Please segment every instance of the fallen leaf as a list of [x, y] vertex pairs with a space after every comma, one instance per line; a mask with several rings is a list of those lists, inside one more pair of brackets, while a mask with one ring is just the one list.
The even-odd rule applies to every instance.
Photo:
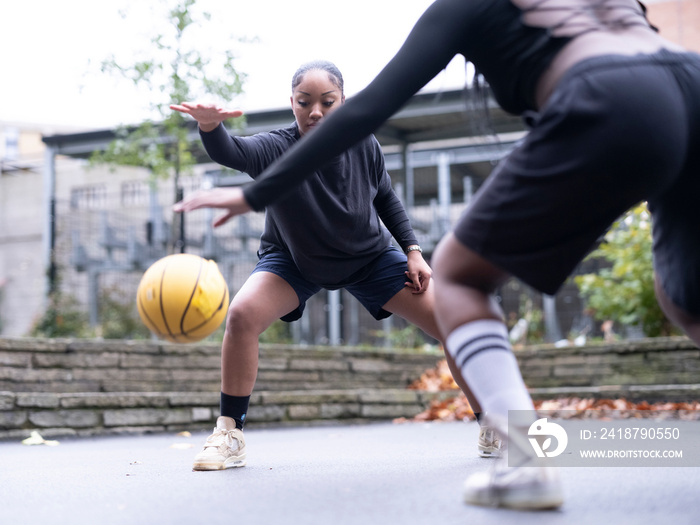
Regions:
[[[551, 417], [589, 419], [612, 419], [649, 417], [650, 413], [666, 412], [673, 417], [686, 420], [700, 420], [700, 402], [694, 401], [675, 403], [651, 403], [644, 401], [635, 404], [624, 398], [611, 399], [578, 398], [577, 397], [543, 400], [534, 401], [536, 410], [551, 412]], [[394, 419], [395, 423], [427, 421], [459, 421], [476, 419], [465, 395], [460, 392], [450, 373], [446, 360], [441, 360], [434, 369], [427, 370], [407, 388], [415, 390], [424, 390], [432, 392], [456, 389], [455, 398], [444, 400], [434, 400], [427, 409], [410, 419], [402, 418]]]
[[31, 446], [35, 445], [58, 446], [60, 442], [53, 440], [46, 440], [36, 431], [31, 431], [30, 436], [22, 441], [22, 444]]

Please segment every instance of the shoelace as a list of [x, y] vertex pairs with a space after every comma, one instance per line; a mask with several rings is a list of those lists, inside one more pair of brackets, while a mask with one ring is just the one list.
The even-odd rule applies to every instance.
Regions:
[[237, 445], [238, 441], [237, 438], [233, 437], [233, 431], [229, 431], [215, 428], [213, 434], [206, 439], [205, 448], [212, 447], [218, 447], [221, 443], [222, 439], [231, 449], [235, 448], [234, 441]]
[[491, 446], [499, 447], [500, 445], [500, 440], [499, 440], [497, 435], [493, 429], [487, 429], [484, 433], [483, 438], [484, 436], [484, 441], [490, 445]]

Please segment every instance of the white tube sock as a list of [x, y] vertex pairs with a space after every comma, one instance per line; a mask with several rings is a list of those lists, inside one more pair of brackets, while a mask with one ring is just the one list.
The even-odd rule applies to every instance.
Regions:
[[525, 410], [534, 411], [532, 400], [523, 381], [517, 362], [508, 339], [508, 333], [504, 324], [496, 320], [486, 319], [467, 323], [457, 328], [449, 334], [446, 340], [447, 348], [462, 373], [464, 378], [486, 414], [491, 415], [503, 420], [507, 420], [509, 410]]

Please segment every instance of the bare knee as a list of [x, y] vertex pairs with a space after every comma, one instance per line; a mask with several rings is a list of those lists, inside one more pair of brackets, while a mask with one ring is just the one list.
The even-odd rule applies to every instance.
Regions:
[[234, 300], [229, 307], [226, 322], [226, 331], [231, 334], [235, 334], [238, 336], [245, 335], [258, 336], [269, 326], [262, 321], [266, 317], [260, 314], [257, 308], [245, 302], [238, 302]]
[[492, 294], [508, 277], [507, 273], [498, 268], [478, 254], [465, 246], [450, 233], [438, 244], [431, 260], [434, 271], [434, 278], [446, 284], [472, 288], [486, 294]]
[[508, 277], [505, 273], [477, 254], [466, 247], [451, 235], [447, 235], [435, 251], [433, 259], [434, 277], [436, 288], [436, 319], [441, 332], [445, 336], [461, 325], [479, 319], [491, 319], [502, 320], [502, 312], [494, 296], [495, 289]]

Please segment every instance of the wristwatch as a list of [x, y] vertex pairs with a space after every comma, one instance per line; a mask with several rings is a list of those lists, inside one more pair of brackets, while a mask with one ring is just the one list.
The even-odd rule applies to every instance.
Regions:
[[405, 253], [407, 254], [411, 252], [412, 251], [417, 251], [420, 253], [424, 252], [423, 251], [422, 248], [418, 245], [412, 245], [407, 248], [406, 247]]

